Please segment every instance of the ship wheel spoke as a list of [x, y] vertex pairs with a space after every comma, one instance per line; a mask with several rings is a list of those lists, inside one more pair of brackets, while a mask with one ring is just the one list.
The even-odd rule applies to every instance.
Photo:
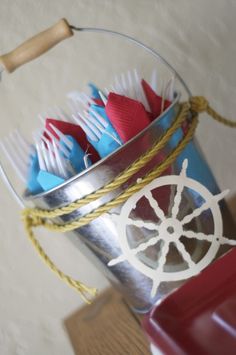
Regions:
[[134, 219], [128, 218], [127, 221], [127, 225], [133, 225], [140, 228], [145, 228], [149, 230], [157, 230], [157, 224], [150, 222], [145, 221], [138, 219]]
[[[184, 187], [184, 183], [182, 179], [178, 184], [177, 187], [176, 193], [174, 198], [174, 202], [171, 213], [172, 218], [176, 218], [179, 211], [179, 207], [182, 199], [182, 195]], [[180, 177], [186, 177], [186, 172], [188, 163], [187, 160], [184, 160], [182, 167], [181, 174], [180, 172]]]
[[200, 216], [201, 213], [209, 209], [211, 206], [213, 202], [218, 202], [224, 198], [228, 192], [228, 190], [226, 190], [216, 195], [212, 195], [210, 199], [204, 203], [199, 207], [194, 210], [193, 211], [192, 213], [184, 217], [181, 222], [182, 224], [183, 225], [191, 222], [192, 220], [193, 219], [199, 216]]
[[187, 263], [189, 267], [190, 268], [195, 266], [196, 265], [191, 258], [190, 254], [187, 251], [183, 243], [178, 240], [177, 240], [173, 243], [175, 243], [176, 247], [181, 254], [183, 258]]
[[159, 258], [159, 262], [157, 267], [156, 269], [157, 277], [153, 280], [153, 284], [151, 292], [151, 296], [154, 297], [161, 281], [159, 277], [158, 279], [158, 275], [162, 273], [164, 269], [164, 266], [166, 262], [166, 258], [169, 250], [169, 242], [163, 240], [162, 242], [161, 251], [160, 250], [161, 257]]
[[163, 211], [160, 207], [157, 200], [155, 199], [154, 198], [151, 192], [152, 191], [149, 191], [145, 193], [146, 198], [148, 201], [150, 205], [154, 211], [157, 217], [162, 221], [165, 219], [165, 215]]

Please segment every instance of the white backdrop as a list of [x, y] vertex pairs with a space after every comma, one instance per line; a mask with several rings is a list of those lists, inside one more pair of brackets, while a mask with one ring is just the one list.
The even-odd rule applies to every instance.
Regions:
[[[6, 52], [33, 34], [53, 24], [62, 17], [66, 17], [74, 25], [103, 27], [124, 32], [138, 38], [160, 52], [177, 70], [185, 79], [193, 93], [205, 95], [216, 109], [230, 117], [235, 118], [236, 76], [235, 66], [236, 58], [235, 36], [236, 28], [236, 2], [232, 0], [177, 0], [76, 0], [43, 0], [39, 1], [21, 0], [0, 0], [0, 53]], [[21, 355], [69, 355], [73, 352], [62, 326], [62, 319], [82, 304], [77, 294], [65, 286], [43, 265], [26, 239], [20, 220], [18, 207], [0, 182], [1, 209], [0, 218], [0, 353], [6, 355], [16, 354]], [[51, 52], [49, 57], [42, 58], [38, 65], [32, 64], [10, 76], [5, 75], [0, 86], [0, 116], [1, 124], [0, 139], [16, 126], [28, 132], [36, 125], [36, 114], [53, 100], [60, 98], [61, 90], [66, 91], [72, 83], [67, 80], [70, 69], [67, 64], [69, 59], [75, 68], [76, 62], [80, 55], [70, 42], [66, 42]], [[197, 136], [221, 188], [231, 188], [231, 196], [235, 195], [236, 151], [236, 131], [219, 125], [203, 114]], [[98, 271], [62, 236], [43, 234], [41, 239], [48, 252], [64, 270], [85, 281], [102, 289], [107, 283]], [[97, 71], [96, 59], [89, 57], [80, 61], [80, 80], [83, 84], [89, 78], [84, 66], [89, 65], [92, 71]], [[96, 42], [92, 43], [99, 56], [103, 51]], [[109, 53], [104, 53], [104, 69], [109, 59]], [[48, 71], [53, 74], [48, 83], [46, 79]], [[63, 67], [61, 59], [63, 55]]]

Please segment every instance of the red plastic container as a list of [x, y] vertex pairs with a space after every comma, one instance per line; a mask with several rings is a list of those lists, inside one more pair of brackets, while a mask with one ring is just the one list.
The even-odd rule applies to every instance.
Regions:
[[233, 249], [208, 267], [203, 272], [186, 283], [156, 306], [151, 311], [144, 319], [143, 326], [151, 341], [157, 348], [165, 354], [171, 355], [178, 354], [203, 355], [207, 354], [216, 355], [236, 355], [236, 249]]

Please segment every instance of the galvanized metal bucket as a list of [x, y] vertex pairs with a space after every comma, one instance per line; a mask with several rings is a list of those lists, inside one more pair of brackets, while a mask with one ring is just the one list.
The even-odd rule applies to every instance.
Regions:
[[[87, 225], [70, 233], [70, 238], [75, 244], [103, 273], [137, 311], [144, 312], [149, 310], [151, 306], [185, 281], [181, 280], [161, 282], [154, 296], [152, 293], [154, 281], [125, 259], [109, 267], [109, 262], [122, 255], [120, 229], [117, 224], [122, 225], [127, 234], [127, 242], [131, 249], [150, 239], [153, 235], [153, 231], [134, 225], [125, 226], [128, 217], [153, 223], [160, 224], [160, 219], [152, 212], [150, 204], [142, 197], [133, 210], [128, 215], [124, 217], [121, 206], [98, 218]], [[25, 198], [33, 203], [37, 207], [45, 209], [53, 209], [67, 205], [87, 195], [92, 193], [111, 181], [128, 167], [154, 144], [171, 125], [179, 111], [180, 94], [177, 93], [173, 103], [159, 118], [155, 120], [142, 132], [111, 155], [101, 160], [82, 173], [56, 188], [45, 193], [34, 196], [30, 196], [26, 194]], [[202, 184], [213, 194], [219, 193], [219, 188], [211, 171], [196, 141], [192, 140], [177, 159], [167, 170], [163, 175], [180, 175], [184, 159], [188, 159], [188, 167], [187, 172], [188, 176]], [[55, 222], [62, 222], [71, 221], [89, 212], [113, 198], [139, 178], [143, 176], [157, 164], [166, 158], [171, 151], [176, 146], [183, 136], [183, 131], [181, 127], [172, 137], [168, 143], [154, 159], [134, 177], [118, 189], [98, 200], [72, 213], [56, 219]], [[167, 218], [173, 206], [174, 197], [176, 193], [176, 187], [171, 186], [160, 186], [157, 190], [152, 192], [152, 196], [164, 213]], [[188, 213], [202, 205], [204, 199], [187, 186], [183, 191], [179, 207], [178, 218], [182, 219]], [[144, 250], [137, 253], [136, 258], [155, 272], [160, 261], [162, 250], [161, 243], [151, 244]], [[191, 94], [185, 83], [170, 65], [154, 51], [130, 37], [110, 31], [93, 29], [87, 29], [91, 31], [100, 31], [123, 37], [143, 48], [158, 61], [162, 61], [176, 77], [188, 97]], [[188, 265], [172, 244], [166, 258], [165, 272], [173, 272], [186, 269]], [[191, 223], [192, 230], [209, 234], [214, 230], [214, 221], [209, 210], [205, 210], [201, 215], [196, 217]], [[192, 259], [197, 262], [205, 255], [208, 245], [207, 241], [193, 239], [186, 242], [185, 247]], [[227, 220], [228, 226], [233, 224], [226, 206], [221, 202], [223, 218]]]

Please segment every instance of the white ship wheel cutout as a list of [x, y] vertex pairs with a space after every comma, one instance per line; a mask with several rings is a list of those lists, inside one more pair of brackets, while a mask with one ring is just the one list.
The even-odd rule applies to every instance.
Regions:
[[[122, 207], [119, 216], [112, 214], [112, 216], [117, 225], [118, 233], [120, 240], [121, 255], [109, 261], [107, 266], [111, 267], [123, 262], [127, 261], [137, 270], [148, 277], [153, 281], [153, 285], [150, 296], [154, 297], [161, 282], [166, 281], [178, 281], [187, 279], [197, 274], [213, 261], [221, 244], [236, 245], [236, 241], [223, 237], [223, 226], [220, 208], [218, 202], [224, 198], [229, 191], [228, 189], [216, 195], [214, 195], [202, 184], [186, 175], [188, 163], [187, 158], [183, 163], [180, 175], [171, 175], [159, 177], [129, 198]], [[166, 216], [151, 193], [152, 190], [169, 185], [176, 185], [176, 191], [170, 216]], [[182, 197], [182, 194], [185, 187], [191, 189], [196, 192], [202, 197], [204, 201], [201, 206], [197, 208], [185, 216], [180, 220], [177, 218]], [[214, 230], [214, 234], [207, 234], [184, 229], [184, 226], [191, 222], [195, 218], [208, 209], [210, 209], [213, 218]], [[181, 236], [191, 239], [196, 239], [202, 241], [206, 241], [210, 243], [208, 250], [204, 256], [198, 262], [194, 262], [182, 241], [180, 241]], [[150, 206], [159, 220], [158, 223], [145, 221], [138, 219], [134, 219], [130, 218], [130, 214], [135, 209], [138, 202], [143, 196], [147, 199]], [[142, 242], [136, 248], [130, 248], [127, 235], [126, 226], [128, 225], [135, 226], [139, 228], [144, 228], [153, 232], [152, 237]], [[171, 243], [173, 243], [187, 265], [187, 269], [170, 272], [165, 271], [164, 268]], [[148, 247], [153, 246], [161, 241], [157, 268], [150, 267], [138, 258], [138, 253], [145, 251]]]

